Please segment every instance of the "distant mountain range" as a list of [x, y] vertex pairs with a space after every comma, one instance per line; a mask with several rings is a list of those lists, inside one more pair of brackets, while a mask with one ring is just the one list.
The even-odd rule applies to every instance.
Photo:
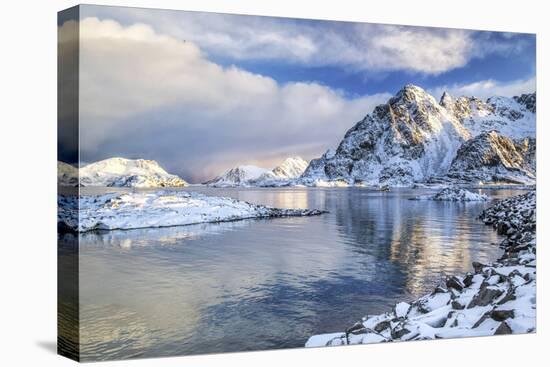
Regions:
[[308, 166], [308, 162], [300, 157], [295, 156], [287, 158], [278, 166], [271, 170], [254, 166], [246, 165], [239, 166], [229, 169], [221, 175], [211, 180], [205, 182], [206, 185], [219, 187], [238, 186], [282, 186], [291, 184], [292, 181], [300, 177]]
[[[380, 105], [349, 129], [335, 150], [329, 149], [321, 157], [308, 162], [300, 157], [290, 157], [272, 170], [249, 165], [236, 166], [203, 184], [217, 187], [240, 186], [285, 186], [294, 185], [317, 186], [382, 185], [386, 186], [410, 186], [416, 183], [473, 184], [511, 183], [516, 184], [534, 184], [536, 179], [536, 94], [526, 94], [512, 98], [492, 97], [484, 101], [475, 97], [454, 97], [445, 92], [439, 101], [419, 87], [409, 83], [385, 104]], [[63, 162], [58, 162], [58, 180], [61, 185], [136, 187], [175, 187], [189, 185], [181, 177], [167, 173], [156, 161], [140, 159], [111, 158], [83, 166], [80, 170]]]
[[373, 112], [357, 123], [347, 132], [336, 150], [328, 150], [322, 157], [312, 160], [300, 179], [300, 183], [311, 186], [338, 183], [346, 185], [362, 184], [373, 185], [406, 186], [422, 182], [499, 183], [513, 183], [530, 184], [534, 183], [536, 173], [535, 154], [536, 108], [536, 94], [528, 94], [513, 98], [493, 97], [485, 101], [472, 97], [455, 98], [445, 92], [439, 102], [420, 87], [408, 84], [385, 104], [377, 106]]

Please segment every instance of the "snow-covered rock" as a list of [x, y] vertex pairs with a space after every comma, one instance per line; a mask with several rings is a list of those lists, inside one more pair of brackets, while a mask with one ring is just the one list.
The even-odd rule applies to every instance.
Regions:
[[60, 185], [67, 186], [75, 186], [79, 185], [86, 186], [126, 187], [147, 188], [172, 187], [180, 187], [189, 185], [184, 180], [177, 176], [167, 173], [156, 161], [150, 160], [138, 159], [134, 160], [116, 157], [89, 164], [79, 169], [63, 162], [58, 162], [58, 181]]
[[440, 102], [474, 135], [495, 130], [501, 134], [513, 138], [517, 138], [534, 137], [536, 127], [534, 103], [536, 97], [535, 93], [512, 98], [502, 97], [491, 97], [487, 101], [483, 101], [475, 97], [461, 97], [454, 99], [450, 96]]
[[192, 192], [174, 191], [159, 191], [155, 192], [144, 192], [114, 193], [76, 197], [58, 195], [58, 227], [63, 230], [82, 232], [97, 230], [132, 229], [154, 227], [164, 227], [214, 222], [223, 222], [253, 218], [262, 218], [318, 215], [325, 212], [319, 210], [297, 209], [282, 209], [253, 204], [247, 202], [225, 197], [214, 197]]
[[532, 93], [530, 94], [523, 94], [520, 96], [514, 96], [513, 99], [521, 105], [523, 106], [529, 111], [533, 113], [536, 113], [536, 93]]
[[518, 333], [533, 333], [536, 329], [536, 194], [532, 191], [523, 195], [500, 201], [484, 211], [480, 217], [485, 223], [494, 226], [497, 231], [507, 237], [500, 244], [504, 249], [504, 254], [497, 262], [487, 265], [473, 263], [474, 272], [461, 276], [450, 276], [430, 294], [410, 303], [401, 302], [390, 311], [379, 315], [368, 315], [344, 332], [316, 335], [312, 336], [306, 343], [306, 347], [329, 346], [383, 342], [477, 336]]
[[487, 201], [488, 199], [487, 195], [475, 193], [461, 188], [455, 187], [449, 187], [442, 190], [432, 195], [421, 195], [411, 199], [414, 200], [422, 200], [445, 201], [467, 202], [474, 201]]
[[529, 138], [534, 141], [535, 131], [535, 94], [512, 98], [496, 97], [490, 98], [485, 102], [474, 97], [465, 97], [455, 98], [445, 92], [439, 102], [420, 87], [408, 84], [385, 104], [377, 106], [373, 112], [357, 123], [347, 132], [336, 150], [328, 150], [322, 157], [312, 160], [299, 181], [302, 184], [313, 186], [318, 182], [343, 181], [349, 184], [363, 183], [369, 185], [409, 186], [416, 182], [425, 182], [430, 178], [446, 175], [459, 149], [464, 143], [481, 134], [485, 134], [495, 130], [500, 134], [517, 141]]
[[[513, 140], [494, 131], [482, 133], [474, 138], [467, 141], [460, 147], [447, 173], [443, 178], [456, 183], [501, 183], [534, 184], [536, 179], [536, 147], [534, 138], [528, 138]], [[432, 182], [442, 181], [438, 178], [431, 178]]]

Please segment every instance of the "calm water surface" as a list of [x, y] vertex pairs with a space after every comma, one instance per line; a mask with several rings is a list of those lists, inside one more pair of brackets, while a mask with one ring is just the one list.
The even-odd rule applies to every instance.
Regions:
[[[292, 188], [266, 189], [219, 189], [190, 188], [211, 195], [229, 196], [256, 203], [288, 208], [316, 208], [330, 210], [328, 214], [316, 217], [269, 219], [157, 229], [95, 232], [82, 235], [80, 250], [80, 335], [83, 360], [111, 359], [301, 347], [311, 334], [341, 331], [365, 315], [384, 312], [397, 302], [416, 298], [430, 292], [444, 274], [462, 273], [471, 270], [471, 261], [489, 262], [500, 256], [496, 233], [475, 218], [488, 203], [453, 203], [407, 200], [425, 190], [395, 190], [385, 193], [356, 188], [320, 189]], [[519, 193], [509, 190], [487, 190], [492, 197], [504, 197]]]

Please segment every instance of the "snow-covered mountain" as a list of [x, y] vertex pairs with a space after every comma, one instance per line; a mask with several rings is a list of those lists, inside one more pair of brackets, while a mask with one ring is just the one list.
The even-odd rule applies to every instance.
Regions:
[[294, 180], [300, 177], [304, 172], [308, 165], [308, 162], [299, 156], [294, 156], [286, 159], [278, 166], [272, 170], [263, 174], [254, 180], [250, 181], [250, 184], [256, 186], [282, 186], [289, 185]]
[[262, 175], [271, 171], [268, 169], [259, 167], [251, 165], [242, 165], [230, 169], [223, 173], [222, 175], [218, 176], [211, 180], [204, 182], [206, 185], [219, 187], [242, 186], [248, 185], [249, 181], [257, 179]]
[[479, 135], [495, 130], [500, 134], [512, 139], [535, 138], [535, 110], [536, 94], [531, 94], [513, 98], [495, 97], [489, 98], [486, 102], [474, 97], [465, 97], [455, 98], [445, 92], [439, 102], [420, 87], [408, 84], [385, 104], [377, 106], [373, 112], [357, 123], [347, 132], [336, 150], [328, 150], [322, 157], [312, 160], [300, 180], [305, 185], [316, 185], [334, 183], [403, 186], [408, 186], [415, 182], [425, 182], [431, 178], [445, 175], [449, 170], [460, 148], [471, 139]]
[[455, 99], [451, 97], [442, 97], [442, 104], [474, 135], [495, 130], [501, 134], [513, 138], [520, 138], [528, 136], [534, 137], [536, 128], [534, 106], [535, 94], [531, 94], [513, 98], [501, 97], [491, 97], [485, 102], [475, 97], [462, 97]]
[[[69, 172], [75, 176], [79, 174], [80, 184], [84, 186], [134, 187], [145, 188], [152, 187], [174, 187], [187, 186], [188, 184], [178, 176], [167, 173], [156, 161], [150, 160], [138, 159], [134, 160], [116, 157], [107, 159], [86, 165], [78, 170], [72, 166], [73, 171], [67, 168], [68, 165], [62, 162], [58, 162], [58, 174]], [[57, 180], [66, 182], [65, 176], [61, 175]], [[70, 185], [75, 185], [79, 182], [76, 178]]]
[[[494, 131], [483, 133], [465, 142], [459, 149], [447, 173], [442, 179], [454, 182], [463, 183], [494, 182], [528, 184], [534, 184], [536, 177], [536, 164], [535, 155], [536, 147], [534, 138], [528, 138], [513, 140]], [[431, 181], [440, 182], [440, 178], [435, 178]]]
[[271, 172], [272, 176], [278, 179], [291, 179], [300, 177], [308, 166], [308, 162], [302, 158], [298, 156], [294, 156], [286, 159], [278, 166], [274, 168]]
[[229, 186], [282, 186], [290, 184], [290, 181], [299, 178], [308, 166], [308, 162], [297, 156], [286, 158], [279, 166], [271, 170], [254, 166], [239, 166], [226, 171], [224, 174], [204, 183], [208, 185], [220, 187]]

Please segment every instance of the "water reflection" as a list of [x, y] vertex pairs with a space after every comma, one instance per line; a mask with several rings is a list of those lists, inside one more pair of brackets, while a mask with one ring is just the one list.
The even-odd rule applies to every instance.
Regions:
[[[439, 274], [462, 273], [471, 269], [471, 254], [482, 243], [493, 243], [497, 241], [496, 234], [492, 231], [477, 231], [471, 229], [481, 226], [475, 219], [487, 204], [483, 203], [458, 203], [405, 200], [416, 194], [406, 190], [383, 194], [357, 190], [349, 193], [346, 200], [334, 200], [336, 220], [340, 231], [345, 232], [344, 237], [349, 240], [349, 244], [360, 256], [369, 255], [374, 258], [367, 266], [384, 267], [376, 272], [397, 271], [403, 275], [403, 287], [409, 292], [411, 297], [417, 297], [426, 292], [423, 279]], [[476, 254], [478, 262], [491, 260], [482, 253]], [[396, 267], [387, 269], [388, 264]]]
[[214, 195], [223, 195], [272, 206], [327, 209], [331, 213], [318, 217], [259, 220], [142, 230], [95, 232], [81, 236], [80, 271], [81, 343], [83, 360], [123, 358], [266, 349], [302, 346], [310, 334], [340, 330], [366, 313], [381, 313], [396, 302], [426, 293], [440, 281], [442, 273], [461, 273], [470, 269], [471, 261], [489, 261], [497, 257], [501, 250], [489, 244], [497, 240], [493, 230], [477, 221], [476, 217], [485, 204], [458, 204], [411, 201], [406, 199], [420, 193], [405, 190], [383, 193], [357, 189], [191, 189]]

